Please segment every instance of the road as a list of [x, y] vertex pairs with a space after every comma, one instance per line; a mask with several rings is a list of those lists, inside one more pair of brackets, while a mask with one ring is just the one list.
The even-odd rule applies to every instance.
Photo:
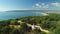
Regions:
[[27, 24], [29, 26], [35, 29], [35, 26], [38, 30], [39, 28], [42, 32], [49, 33], [50, 33], [50, 31], [43, 29], [39, 26], [35, 25]]
[[[36, 25], [32, 24], [34, 25], [28, 24], [26, 25], [30, 27], [33, 29], [38, 28], [36, 29], [40, 29], [42, 32], [49, 33], [51, 32], [42, 28], [41, 27], [41, 26]], [[19, 21], [17, 22], [23, 23], [25, 22]]]

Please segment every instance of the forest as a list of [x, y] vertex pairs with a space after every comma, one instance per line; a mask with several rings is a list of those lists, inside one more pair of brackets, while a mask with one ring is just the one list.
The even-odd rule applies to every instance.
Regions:
[[[0, 34], [60, 34], [60, 14], [50, 13], [46, 16], [31, 16], [19, 18], [13, 19], [4, 20], [0, 21]], [[42, 26], [40, 27], [46, 30], [50, 31], [50, 33], [46, 33], [38, 29], [36, 29], [32, 30], [32, 28], [27, 26], [27, 24], [29, 24], [34, 25], [32, 24], [37, 25]], [[20, 21], [21, 21], [25, 23], [17, 22]]]

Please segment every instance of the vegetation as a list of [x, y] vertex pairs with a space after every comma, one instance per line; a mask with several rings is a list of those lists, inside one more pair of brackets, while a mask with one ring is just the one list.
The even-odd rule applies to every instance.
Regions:
[[[52, 33], [55, 34], [60, 34], [60, 14], [48, 14], [48, 16], [31, 16], [20, 18], [13, 19], [5, 20], [0, 21], [0, 34], [46, 34], [46, 33], [36, 29], [34, 30], [32, 30], [32, 28], [27, 26], [27, 23], [32, 25], [35, 24], [33, 25], [38, 25], [42, 27], [42, 28], [50, 31], [51, 33], [50, 34], [52, 34]], [[18, 24], [18, 20], [23, 21], [21, 22], [25, 22], [20, 24], [19, 22]]]

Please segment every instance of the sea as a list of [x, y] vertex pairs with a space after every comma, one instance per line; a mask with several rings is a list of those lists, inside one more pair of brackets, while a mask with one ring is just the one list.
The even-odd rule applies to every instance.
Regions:
[[43, 12], [35, 11], [6, 11], [4, 12], [0, 12], [0, 20], [5, 20], [18, 18], [31, 16], [44, 16]]

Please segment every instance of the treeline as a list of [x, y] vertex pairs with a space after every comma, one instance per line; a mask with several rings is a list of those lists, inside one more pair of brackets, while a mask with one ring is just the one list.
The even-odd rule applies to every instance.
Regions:
[[[54, 33], [55, 34], [60, 34], [60, 30], [59, 32], [60, 28], [59, 25], [60, 27], [60, 14], [50, 14], [47, 16], [31, 16], [19, 18], [14, 19], [4, 20], [0, 21], [0, 34], [47, 34], [39, 30], [37, 30], [37, 29], [33, 31], [30, 26], [29, 28], [26, 24], [27, 23], [31, 24], [31, 25], [35, 24], [33, 25], [38, 25], [42, 27], [44, 29], [46, 29]], [[14, 28], [9, 27], [9, 25], [13, 25], [18, 26], [16, 25], [22, 26], [18, 29], [17, 29], [13, 27]], [[19, 23], [18, 23], [19, 20], [23, 22], [26, 22], [21, 24]]]

